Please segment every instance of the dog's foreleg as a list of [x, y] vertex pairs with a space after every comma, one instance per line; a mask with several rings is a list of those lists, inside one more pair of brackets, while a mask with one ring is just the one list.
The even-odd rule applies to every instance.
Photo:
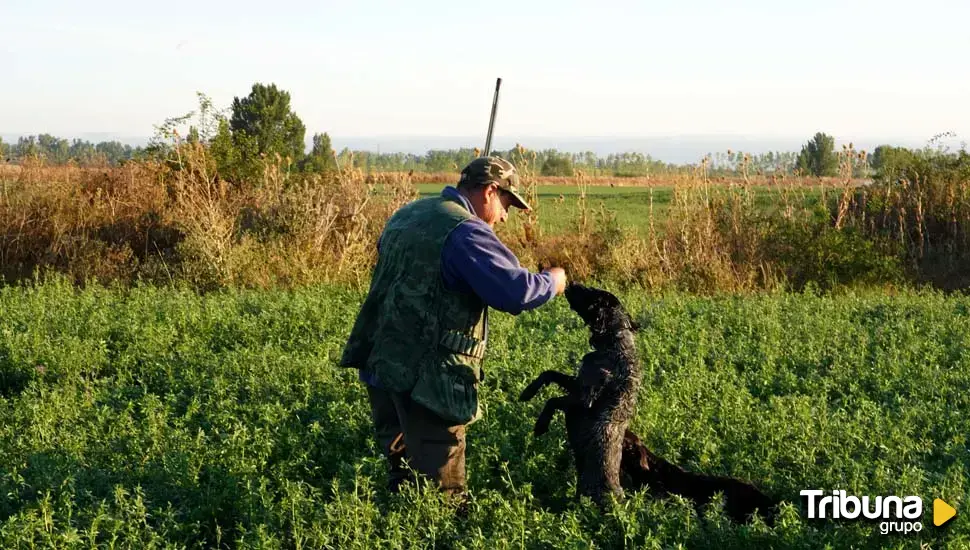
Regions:
[[534, 436], [540, 436], [547, 432], [552, 419], [557, 410], [564, 410], [569, 406], [575, 403], [574, 399], [570, 396], [561, 396], [547, 400], [544, 407], [537, 420], [534, 429]]
[[578, 387], [574, 377], [561, 372], [550, 370], [543, 372], [531, 383], [526, 387], [520, 395], [519, 400], [524, 401], [530, 400], [533, 397], [545, 386], [549, 384], [556, 384], [570, 394], [574, 394]]

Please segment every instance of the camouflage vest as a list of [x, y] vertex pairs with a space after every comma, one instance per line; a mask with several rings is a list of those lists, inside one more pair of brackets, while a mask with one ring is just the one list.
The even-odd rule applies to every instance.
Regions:
[[446, 238], [460, 224], [475, 217], [458, 202], [441, 196], [415, 201], [403, 207], [390, 218], [381, 236], [380, 252], [369, 290], [344, 349], [341, 366], [358, 368], [375, 374], [382, 388], [396, 392], [410, 392], [412, 399], [446, 419], [458, 423], [468, 423], [479, 418], [478, 385], [481, 379], [481, 360], [484, 355], [487, 336], [487, 307], [477, 295], [454, 292], [445, 288], [441, 272], [441, 254]]

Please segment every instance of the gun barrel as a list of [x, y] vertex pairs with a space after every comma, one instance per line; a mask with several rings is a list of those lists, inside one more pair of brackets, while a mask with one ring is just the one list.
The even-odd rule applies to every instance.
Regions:
[[496, 83], [488, 128], [483, 156], [489, 156], [491, 149], [491, 145], [496, 115], [499, 96], [499, 92], [501, 84], [501, 78], [497, 78]]

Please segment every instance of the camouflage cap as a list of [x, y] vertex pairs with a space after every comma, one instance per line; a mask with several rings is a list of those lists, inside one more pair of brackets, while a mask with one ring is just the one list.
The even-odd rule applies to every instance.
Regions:
[[485, 185], [491, 183], [497, 184], [499, 188], [509, 193], [513, 198], [513, 205], [524, 210], [530, 210], [530, 206], [526, 202], [519, 194], [519, 179], [515, 167], [509, 161], [493, 156], [475, 158], [462, 170], [460, 184], [468, 182], [472, 184]]

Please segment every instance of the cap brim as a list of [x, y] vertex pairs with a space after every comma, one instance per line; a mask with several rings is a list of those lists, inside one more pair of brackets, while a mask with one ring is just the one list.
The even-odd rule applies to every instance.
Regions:
[[520, 195], [513, 191], [505, 190], [508, 193], [513, 197], [512, 205], [520, 209], [527, 211], [531, 210], [531, 208], [528, 204]]

